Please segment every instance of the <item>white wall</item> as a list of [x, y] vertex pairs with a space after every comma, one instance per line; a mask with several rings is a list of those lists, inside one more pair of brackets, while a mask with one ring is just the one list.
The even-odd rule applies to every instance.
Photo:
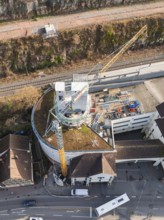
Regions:
[[163, 144], [164, 142], [164, 137], [163, 137], [161, 132], [158, 127], [156, 122], [155, 121], [156, 119], [161, 118], [158, 112], [156, 112], [153, 116], [152, 121], [151, 119], [149, 123], [143, 130], [145, 133], [146, 138], [151, 139], [159, 139]]
[[144, 114], [138, 115], [126, 117], [127, 118], [123, 118], [112, 120], [111, 122], [114, 133], [115, 134], [116, 134], [129, 131], [140, 129], [144, 128], [148, 124], [152, 117], [153, 117], [154, 113], [146, 113]]
[[[38, 139], [42, 149], [47, 156], [53, 161], [58, 161], [56, 162], [60, 163], [60, 161], [58, 153], [57, 146], [56, 149], [51, 147], [47, 144], [40, 138], [41, 139]], [[67, 161], [67, 165], [69, 165], [71, 159], [84, 154], [89, 153], [93, 154], [94, 153], [109, 153], [109, 151], [105, 151], [103, 150], [101, 151], [68, 151], [70, 152], [66, 151], [65, 152], [66, 159]]]
[[107, 174], [102, 173], [95, 175], [87, 177], [88, 178], [84, 177], [71, 178], [71, 184], [74, 185], [77, 183], [75, 182], [82, 182], [86, 181], [86, 185], [89, 185], [89, 183], [94, 183], [109, 182], [113, 182], [111, 181], [115, 178], [114, 177], [108, 174]]
[[[91, 182], [108, 182], [112, 176], [108, 174], [100, 173], [101, 174], [94, 175], [89, 177], [90, 181]], [[100, 180], [101, 177], [101, 181]]]

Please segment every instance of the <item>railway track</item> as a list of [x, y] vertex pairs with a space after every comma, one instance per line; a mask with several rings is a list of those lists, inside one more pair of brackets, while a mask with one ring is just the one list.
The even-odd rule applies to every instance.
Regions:
[[[19, 89], [29, 86], [33, 86], [39, 88], [43, 87], [55, 81], [60, 81], [71, 82], [73, 77], [73, 74], [88, 74], [90, 72], [91, 76], [97, 73], [99, 69], [97, 68], [96, 68], [92, 70], [94, 71], [90, 71], [90, 69], [86, 69], [83, 71], [77, 71], [65, 73], [64, 74], [59, 76], [55, 75], [49, 76], [42, 78], [20, 82], [11, 84], [7, 84], [3, 86], [0, 86], [0, 96], [4, 96], [10, 94]], [[163, 61], [164, 59], [164, 57], [160, 57], [162, 58], [154, 59], [152, 61], [152, 59], [141, 62], [136, 62], [132, 64], [127, 64], [111, 67], [113, 68], [110, 68], [111, 71], [114, 70], [126, 68], [140, 65], [151, 64], [157, 62]]]

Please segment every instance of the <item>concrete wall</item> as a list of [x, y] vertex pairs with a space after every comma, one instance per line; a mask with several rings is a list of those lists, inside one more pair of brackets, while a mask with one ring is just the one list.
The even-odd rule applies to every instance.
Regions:
[[122, 118], [110, 121], [112, 122], [112, 126], [113, 128], [114, 134], [116, 134], [129, 131], [141, 129], [147, 126], [151, 118], [152, 116], [153, 118], [153, 113], [148, 113], [139, 115], [134, 116], [130, 116], [125, 118]]
[[155, 121], [155, 119], [161, 118], [158, 112], [156, 111], [153, 116], [149, 123], [148, 124], [143, 130], [144, 133], [145, 131], [146, 137], [146, 138], [151, 139], [159, 139], [163, 144], [164, 142], [164, 138]]

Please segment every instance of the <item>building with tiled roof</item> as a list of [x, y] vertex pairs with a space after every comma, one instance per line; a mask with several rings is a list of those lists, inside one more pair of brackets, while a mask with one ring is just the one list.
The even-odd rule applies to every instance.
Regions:
[[0, 140], [0, 184], [7, 187], [29, 185], [33, 184], [33, 172], [32, 157], [31, 150], [28, 137], [19, 135], [9, 134]]
[[117, 174], [116, 173], [115, 158], [115, 154], [114, 152], [112, 153], [104, 153], [84, 154], [75, 158], [71, 159], [70, 170], [71, 184], [74, 185], [78, 182], [85, 182], [87, 186], [91, 183], [98, 182], [106, 182], [111, 183], [114, 178]]

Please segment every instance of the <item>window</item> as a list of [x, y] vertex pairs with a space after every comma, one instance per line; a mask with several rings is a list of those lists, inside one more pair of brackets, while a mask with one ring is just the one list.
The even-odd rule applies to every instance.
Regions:
[[118, 124], [127, 123], [125, 122], [130, 122], [130, 120], [126, 120], [126, 121], [114, 123], [114, 125]]
[[134, 119], [134, 121], [138, 120], [147, 119], [151, 116], [147, 116], [145, 117]]
[[63, 96], [59, 96], [59, 100], [63, 100]]
[[129, 124], [124, 124], [126, 125], [114, 126], [114, 130], [116, 128], [127, 127], [128, 125]]
[[117, 201], [119, 202], [123, 201], [123, 198], [122, 198]]
[[132, 123], [132, 125], [143, 123], [148, 122], [149, 121], [145, 120], [143, 121]]

